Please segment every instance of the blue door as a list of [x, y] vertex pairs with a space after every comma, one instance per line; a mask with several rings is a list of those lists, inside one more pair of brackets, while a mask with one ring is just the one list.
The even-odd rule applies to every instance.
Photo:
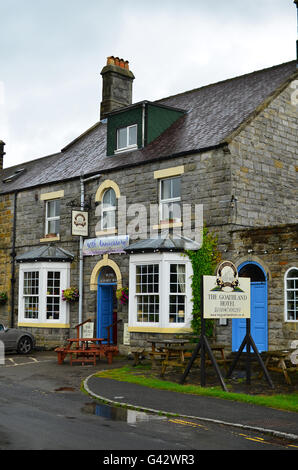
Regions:
[[97, 321], [97, 334], [102, 338], [107, 338], [108, 331], [107, 327], [113, 323], [113, 285], [99, 285], [98, 290], [98, 301], [97, 306], [98, 304]]
[[[259, 352], [268, 350], [268, 335], [267, 302], [267, 279], [262, 267], [257, 263], [245, 263], [239, 267], [239, 275], [245, 277], [251, 277], [251, 334]], [[240, 347], [246, 332], [246, 319], [236, 319], [232, 321], [232, 351], [238, 351]]]

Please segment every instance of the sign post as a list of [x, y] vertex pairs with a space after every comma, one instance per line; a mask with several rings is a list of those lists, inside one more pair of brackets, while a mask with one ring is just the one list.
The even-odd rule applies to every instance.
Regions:
[[256, 355], [259, 363], [263, 371], [268, 383], [273, 390], [275, 388], [259, 352], [251, 335], [251, 325], [249, 318], [246, 322], [246, 334], [237, 353], [233, 362], [226, 376], [228, 379], [231, 375], [246, 345], [247, 348], [246, 367], [246, 383], [249, 385], [251, 382], [251, 374], [250, 351], [251, 346]]
[[201, 336], [182, 378], [181, 381], [183, 384], [201, 348], [201, 386], [205, 386], [206, 381], [205, 376], [205, 357], [207, 352], [216, 371], [219, 380], [224, 390], [227, 391], [225, 384], [205, 334], [205, 319], [228, 319], [239, 318], [246, 319], [246, 335], [234, 360], [228, 372], [227, 377], [230, 377], [233, 370], [245, 346], [247, 346], [246, 375], [247, 383], [250, 384], [251, 376], [250, 349], [252, 348], [255, 353], [270, 386], [274, 388], [273, 384], [251, 335], [250, 326], [250, 278], [238, 278], [238, 274], [237, 269], [231, 261], [224, 261], [219, 265], [216, 276], [202, 276], [201, 283]]
[[200, 365], [201, 375], [201, 385], [203, 388], [206, 384], [206, 367], [205, 369], [206, 352], [207, 352], [214, 367], [218, 378], [224, 391], [228, 392], [228, 391], [221, 373], [206, 336], [205, 326], [204, 307], [204, 280], [205, 276], [201, 276], [201, 304], [200, 308], [201, 312], [201, 332], [200, 339], [186, 368], [180, 383], [183, 384], [186, 378], [189, 373], [192, 366], [201, 349]]

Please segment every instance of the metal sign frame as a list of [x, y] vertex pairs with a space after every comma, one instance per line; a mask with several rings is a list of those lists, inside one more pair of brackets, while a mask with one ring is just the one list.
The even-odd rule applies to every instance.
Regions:
[[[190, 371], [192, 366], [201, 349], [200, 367], [201, 379], [201, 385], [202, 387], [206, 386], [206, 352], [207, 352], [214, 368], [223, 390], [228, 392], [224, 380], [206, 336], [205, 320], [204, 315], [204, 276], [201, 276], [201, 298], [200, 302], [201, 318], [201, 333], [199, 341], [192, 355], [181, 379], [180, 383], [183, 384]], [[227, 374], [226, 378], [230, 377], [246, 345], [247, 346], [246, 367], [246, 383], [251, 384], [251, 348], [252, 348], [264, 373], [268, 383], [273, 390], [274, 386], [257, 348], [251, 335], [251, 319], [246, 317], [246, 334]]]

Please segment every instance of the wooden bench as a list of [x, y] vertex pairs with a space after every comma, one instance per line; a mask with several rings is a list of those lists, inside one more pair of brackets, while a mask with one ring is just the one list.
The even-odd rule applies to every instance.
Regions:
[[[95, 350], [83, 351], [80, 349], [77, 350], [73, 349], [74, 350], [69, 350], [70, 360], [70, 364], [71, 366], [73, 362], [81, 362], [83, 366], [86, 363], [93, 363], [93, 365], [96, 365], [96, 352]], [[73, 356], [74, 355], [77, 357], [73, 358]]]
[[57, 355], [58, 363], [59, 365], [63, 364], [64, 360], [68, 353], [68, 349], [63, 347], [57, 347], [55, 350], [56, 353], [57, 351]]
[[[182, 346], [172, 346], [166, 349], [166, 356], [162, 364], [162, 368], [161, 375], [163, 376], [168, 366], [173, 366], [180, 367], [184, 369], [186, 364], [185, 359], [189, 359], [192, 357], [193, 353], [197, 346], [197, 343], [193, 343]], [[223, 364], [226, 369], [230, 361], [225, 357], [224, 350], [224, 345], [218, 344], [217, 346], [216, 344], [210, 346], [213, 352], [217, 352], [221, 354], [221, 359], [216, 359], [217, 364]], [[211, 365], [212, 363], [210, 359], [207, 360], [208, 354], [206, 351], [206, 365]], [[195, 362], [200, 360], [200, 354], [199, 352]]]
[[141, 359], [148, 356], [148, 352], [145, 347], [136, 347], [131, 349], [131, 352], [134, 357], [134, 361], [133, 366], [135, 366], [141, 363]]
[[[286, 383], [290, 385], [292, 383], [289, 375], [287, 374], [290, 372], [298, 372], [298, 365], [291, 364], [290, 358], [291, 350], [278, 350], [274, 351], [267, 351], [264, 353], [266, 357], [265, 363], [265, 367], [269, 370], [281, 373], [284, 375]], [[263, 374], [263, 371], [261, 371], [258, 377], [261, 378]]]

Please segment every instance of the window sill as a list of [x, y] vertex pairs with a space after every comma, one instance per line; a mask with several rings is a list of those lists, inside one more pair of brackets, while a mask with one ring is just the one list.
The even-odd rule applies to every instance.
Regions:
[[40, 242], [46, 242], [59, 241], [60, 239], [60, 235], [56, 235], [54, 236], [47, 236], [41, 239], [40, 238]]
[[136, 145], [132, 145], [134, 146], [127, 147], [120, 149], [115, 149], [114, 154], [120, 154], [126, 152], [132, 151], [138, 149], [138, 146]]
[[111, 235], [117, 234], [118, 232], [118, 230], [116, 229], [108, 229], [104, 230], [101, 231], [97, 232], [96, 231], [96, 236]]
[[170, 228], [183, 227], [183, 223], [181, 221], [179, 222], [162, 222], [158, 225], [154, 225], [153, 228], [153, 230], [156, 230]]

